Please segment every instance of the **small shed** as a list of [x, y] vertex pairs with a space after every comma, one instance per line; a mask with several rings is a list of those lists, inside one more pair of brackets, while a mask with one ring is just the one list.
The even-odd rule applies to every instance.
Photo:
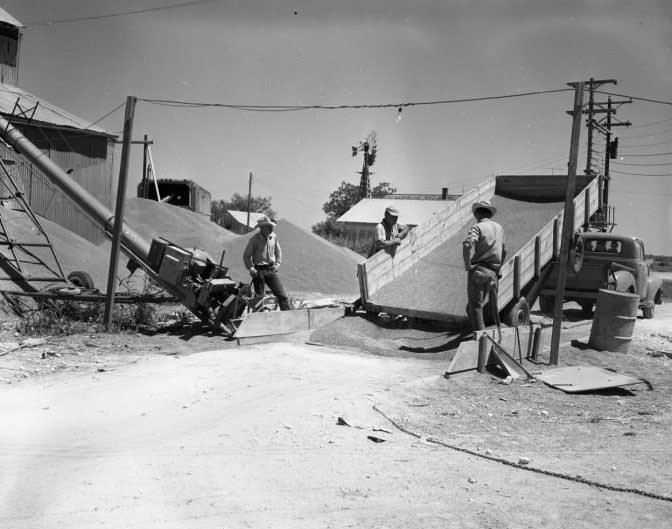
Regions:
[[210, 216], [211, 210], [211, 193], [207, 190], [191, 180], [161, 179], [157, 179], [156, 183], [146, 178], [138, 184], [137, 193], [137, 197], [163, 202], [188, 209], [194, 212]]
[[228, 230], [238, 234], [245, 234], [255, 229], [257, 222], [266, 214], [258, 212], [249, 212], [249, 227], [248, 224], [248, 211], [226, 210], [220, 221], [221, 226]]

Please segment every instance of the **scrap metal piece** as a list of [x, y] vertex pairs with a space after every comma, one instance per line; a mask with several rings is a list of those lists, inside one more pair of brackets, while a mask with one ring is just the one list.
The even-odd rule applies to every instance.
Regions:
[[535, 377], [550, 386], [561, 390], [567, 393], [573, 393], [599, 390], [642, 383], [647, 383], [644, 380], [626, 375], [619, 374], [605, 369], [593, 366], [570, 366], [566, 367], [551, 369]]

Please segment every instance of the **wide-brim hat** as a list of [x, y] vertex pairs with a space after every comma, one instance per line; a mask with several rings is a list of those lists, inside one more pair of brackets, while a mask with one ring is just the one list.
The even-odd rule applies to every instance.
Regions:
[[472, 213], [474, 214], [478, 209], [482, 209], [489, 210], [493, 216], [496, 213], [497, 209], [495, 206], [493, 206], [489, 200], [481, 200], [483, 201], [478, 201], [472, 204]]
[[256, 228], [260, 228], [263, 226], [269, 226], [276, 227], [277, 223], [265, 216], [260, 218], [259, 218], [255, 227]]

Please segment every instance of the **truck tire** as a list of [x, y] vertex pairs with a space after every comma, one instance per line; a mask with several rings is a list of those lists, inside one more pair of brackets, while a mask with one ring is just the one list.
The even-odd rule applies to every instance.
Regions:
[[505, 323], [510, 326], [522, 326], [530, 324], [530, 309], [529, 305], [524, 297], [521, 297], [508, 312], [505, 319]]
[[539, 303], [540, 309], [543, 313], [548, 314], [552, 314], [554, 310], [555, 300], [555, 296], [549, 295], [543, 295], [539, 297]]
[[82, 271], [74, 271], [67, 275], [68, 281], [73, 285], [78, 288], [83, 289], [91, 289], [95, 288], [94, 282], [90, 275], [86, 272]]
[[653, 305], [643, 307], [642, 310], [643, 319], [652, 319], [654, 316], [654, 310], [655, 306], [652, 304]]

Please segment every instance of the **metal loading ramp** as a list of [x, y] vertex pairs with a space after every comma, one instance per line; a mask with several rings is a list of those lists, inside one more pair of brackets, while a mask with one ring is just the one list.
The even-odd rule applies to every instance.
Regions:
[[[538, 191], [525, 198], [523, 193], [511, 193], [511, 188], [494, 178], [486, 181], [430, 220], [414, 229], [393, 257], [380, 252], [358, 267], [363, 307], [369, 311], [385, 312], [441, 321], [466, 321], [467, 277], [462, 258], [462, 243], [471, 225], [475, 222], [471, 212], [471, 204], [478, 199], [490, 199], [497, 208], [495, 220], [501, 224], [505, 232], [508, 255], [502, 270], [498, 299], [500, 312], [509, 303], [520, 298], [540, 276], [542, 268], [558, 255], [564, 205], [556, 191], [538, 195]], [[579, 229], [598, 208], [598, 178], [581, 188], [574, 201], [575, 211], [574, 228]], [[501, 195], [515, 196], [526, 199], [509, 198]]]

